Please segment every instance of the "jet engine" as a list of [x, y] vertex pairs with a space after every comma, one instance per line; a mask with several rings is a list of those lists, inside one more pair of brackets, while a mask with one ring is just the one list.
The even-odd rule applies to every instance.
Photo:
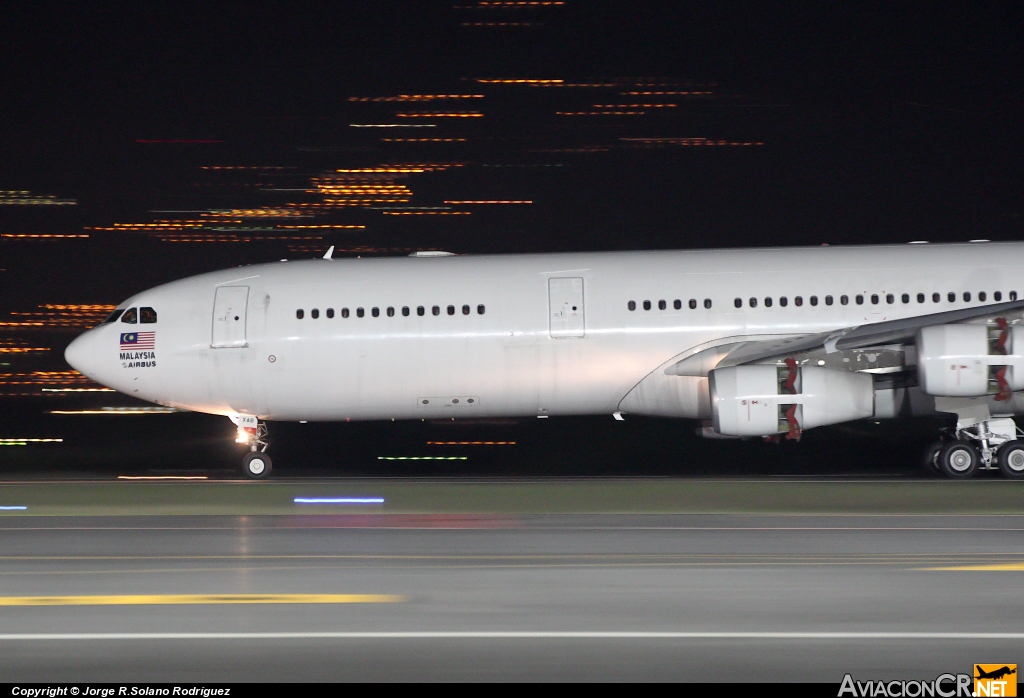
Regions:
[[994, 327], [978, 324], [932, 326], [923, 328], [917, 334], [918, 375], [921, 388], [930, 395], [953, 397], [979, 397], [994, 393], [999, 400], [1009, 400], [1011, 392], [1024, 389], [1024, 326], [1009, 327], [1003, 319]]
[[800, 366], [790, 358], [785, 366], [749, 365], [716, 369], [708, 373], [714, 430], [723, 435], [746, 436], [767, 436], [784, 433], [790, 438], [798, 438], [802, 431], [814, 427], [871, 417], [874, 412], [874, 397], [873, 380], [870, 375], [811, 366]]

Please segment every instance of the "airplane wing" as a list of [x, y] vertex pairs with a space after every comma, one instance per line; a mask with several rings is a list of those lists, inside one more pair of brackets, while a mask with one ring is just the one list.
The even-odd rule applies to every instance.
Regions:
[[665, 372], [670, 375], [706, 375], [709, 368], [735, 366], [812, 352], [830, 354], [840, 351], [913, 342], [917, 331], [925, 327], [1002, 317], [1024, 309], [1024, 299], [928, 314], [888, 321], [848, 327], [826, 333], [787, 336], [753, 341], [739, 341], [709, 348], [688, 357], [669, 367]]

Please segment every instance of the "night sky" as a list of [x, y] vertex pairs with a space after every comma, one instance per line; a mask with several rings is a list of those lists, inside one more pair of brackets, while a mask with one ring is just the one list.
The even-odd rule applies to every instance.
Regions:
[[[1024, 174], [1024, 11], [1019, 3], [704, 3], [476, 2], [442, 3], [0, 3], [0, 405], [0, 438], [63, 438], [64, 442], [0, 448], [0, 470], [99, 473], [201, 469], [231, 474], [239, 457], [226, 419], [198, 415], [70, 416], [50, 412], [134, 406], [125, 396], [93, 392], [62, 363], [63, 346], [124, 297], [159, 283], [212, 269], [278, 259], [312, 258], [334, 244], [342, 256], [403, 254], [423, 248], [465, 253], [689, 248], [1021, 239]], [[844, 472], [897, 472], [932, 426], [857, 425], [812, 431], [799, 446], [701, 442], [690, 423], [638, 418], [619, 425], [606, 417], [503, 424], [271, 425], [277, 471], [376, 474], [788, 473], [820, 468]], [[381, 465], [377, 455], [468, 455], [468, 461]], [[432, 447], [428, 440], [516, 440], [515, 447]]]

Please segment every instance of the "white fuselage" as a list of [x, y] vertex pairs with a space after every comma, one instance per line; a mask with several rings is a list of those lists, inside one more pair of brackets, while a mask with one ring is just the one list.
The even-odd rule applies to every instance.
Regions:
[[[68, 362], [98, 382], [149, 401], [207, 413], [252, 415], [271, 420], [351, 420], [571, 415], [625, 412], [708, 418], [707, 378], [665, 375], [663, 367], [705, 347], [731, 340], [811, 333], [1010, 300], [1024, 290], [1024, 243], [550, 254], [320, 260], [264, 264], [205, 274], [144, 291], [121, 304], [120, 308], [153, 308], [158, 316], [155, 324], [108, 323], [88, 331], [68, 348]], [[154, 332], [151, 357], [121, 348], [123, 334]]]

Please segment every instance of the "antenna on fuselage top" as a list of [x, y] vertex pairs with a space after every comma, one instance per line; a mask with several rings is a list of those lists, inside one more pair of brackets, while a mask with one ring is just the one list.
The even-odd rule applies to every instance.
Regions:
[[334, 245], [331, 245], [323, 257], [323, 259], [328, 259], [328, 260], [332, 259], [332, 257], [335, 247]]

